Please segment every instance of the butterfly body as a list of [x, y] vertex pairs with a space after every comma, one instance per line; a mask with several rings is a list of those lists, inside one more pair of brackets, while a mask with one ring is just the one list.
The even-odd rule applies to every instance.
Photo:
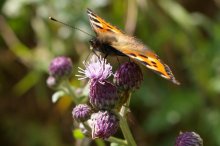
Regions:
[[90, 40], [90, 43], [93, 49], [96, 51], [102, 52], [102, 53], [107, 55], [105, 56], [115, 56], [113, 55], [122, 56], [127, 56], [116, 49], [114, 48], [107, 42], [100, 41], [99, 39], [95, 38], [94, 38]]
[[145, 45], [134, 37], [125, 34], [115, 27], [111, 25], [105, 21], [104, 20], [89, 9], [87, 11], [91, 26], [96, 34], [96, 38], [95, 38], [90, 41], [91, 45], [94, 49], [103, 53], [107, 55], [114, 55], [127, 56], [136, 60], [142, 63], [143, 65], [152, 70], [158, 74], [162, 77], [172, 81], [173, 83], [178, 84], [180, 83], [175, 79], [175, 78], [172, 73], [172, 72], [168, 66], [160, 60], [158, 56], [151, 50]]

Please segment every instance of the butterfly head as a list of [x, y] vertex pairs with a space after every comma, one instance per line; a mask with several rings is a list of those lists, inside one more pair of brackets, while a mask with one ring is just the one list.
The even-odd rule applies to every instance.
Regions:
[[100, 41], [98, 41], [98, 39], [94, 37], [95, 38], [92, 38], [89, 42], [93, 49], [99, 48], [101, 45]]

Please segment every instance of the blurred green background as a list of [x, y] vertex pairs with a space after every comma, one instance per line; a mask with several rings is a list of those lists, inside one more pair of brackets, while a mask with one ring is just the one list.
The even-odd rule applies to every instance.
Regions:
[[[78, 66], [82, 66], [82, 62], [89, 53], [89, 36], [48, 20], [49, 15], [93, 34], [89, 24], [86, 12], [87, 7], [92, 9], [103, 18], [127, 33], [137, 37], [150, 47], [170, 66], [181, 85], [177, 86], [155, 74], [151, 71], [143, 67], [144, 82], [140, 89], [133, 96], [131, 103], [131, 112], [129, 118], [131, 129], [139, 146], [174, 146], [175, 138], [181, 131], [194, 131], [200, 134], [206, 146], [220, 146], [220, 0], [214, 0], [111, 0], [5, 0], [0, 0], [0, 100], [0, 145], [27, 146], [65, 146], [78, 145], [72, 136], [73, 123], [71, 112], [74, 105], [67, 97], [52, 105], [51, 96], [53, 91], [46, 86], [47, 69], [52, 57], [63, 55], [71, 57], [74, 65], [75, 74]], [[108, 57], [109, 61], [117, 66], [114, 57]], [[81, 85], [75, 77], [75, 85]]]

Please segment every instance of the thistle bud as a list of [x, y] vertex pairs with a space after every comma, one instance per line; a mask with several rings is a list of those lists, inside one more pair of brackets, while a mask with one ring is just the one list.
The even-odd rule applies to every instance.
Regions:
[[113, 80], [116, 86], [123, 90], [131, 90], [138, 89], [140, 87], [141, 83], [143, 80], [143, 76], [142, 72], [140, 68], [136, 63], [132, 62], [126, 62], [119, 67], [114, 75], [114, 80]]
[[72, 114], [73, 118], [77, 121], [79, 122], [83, 122], [89, 119], [92, 112], [91, 107], [90, 107], [86, 104], [80, 104], [78, 105], [73, 109]]
[[183, 133], [179, 133], [181, 134], [177, 137], [176, 141], [175, 146], [203, 146], [203, 141], [202, 139], [197, 133], [193, 132], [185, 132]]
[[58, 57], [57, 57], [52, 60], [49, 67], [49, 74], [57, 79], [65, 78], [69, 78], [71, 76], [73, 67], [72, 63], [70, 59], [70, 58], [62, 56]]
[[117, 88], [112, 84], [106, 81], [101, 82], [95, 81], [91, 81], [90, 88], [89, 96], [90, 102], [93, 107], [97, 109], [104, 109], [109, 110], [114, 108], [117, 103], [119, 98], [117, 92]]
[[119, 121], [118, 117], [114, 114], [108, 111], [100, 111], [97, 113], [92, 114], [91, 119], [92, 136], [93, 139], [97, 138], [101, 138], [106, 139], [115, 134], [116, 133], [119, 126]]

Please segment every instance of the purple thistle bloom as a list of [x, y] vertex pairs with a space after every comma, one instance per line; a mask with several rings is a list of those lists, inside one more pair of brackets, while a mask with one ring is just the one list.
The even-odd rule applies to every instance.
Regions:
[[182, 131], [178, 137], [177, 137], [176, 141], [175, 146], [203, 146], [203, 141], [202, 139], [197, 133], [193, 132], [186, 132], [182, 133]]
[[70, 58], [63, 56], [59, 56], [61, 57], [57, 57], [52, 60], [49, 67], [49, 74], [57, 79], [64, 78], [69, 78], [71, 76], [73, 67], [72, 62]]
[[100, 82], [94, 81], [91, 82], [90, 87], [89, 97], [91, 105], [95, 108], [98, 109], [104, 109], [108, 110], [114, 108], [117, 103], [118, 103], [119, 97], [117, 93], [117, 88], [112, 84], [104, 80], [105, 81]]
[[116, 133], [119, 126], [119, 121], [118, 117], [114, 114], [108, 111], [100, 111], [97, 113], [95, 113], [91, 115], [91, 123], [90, 125], [92, 129], [92, 137], [93, 139], [97, 138], [101, 138], [106, 139], [115, 134]]
[[73, 118], [77, 121], [79, 122], [83, 122], [89, 119], [90, 116], [92, 112], [91, 108], [86, 104], [81, 104], [77, 105], [73, 110], [72, 113]]
[[80, 75], [75, 75], [81, 78], [78, 78], [81, 80], [87, 78], [91, 79], [92, 80], [99, 81], [101, 82], [106, 79], [112, 75], [112, 66], [108, 63], [107, 63], [106, 59], [99, 57], [98, 57], [95, 55], [94, 54], [91, 58], [89, 63], [83, 62], [85, 63], [83, 63], [86, 69], [84, 70], [81, 68], [80, 67], [78, 72], [82, 74]]
[[140, 87], [141, 83], [143, 80], [143, 76], [142, 72], [140, 68], [136, 63], [132, 62], [127, 62], [123, 64], [122, 64], [118, 69], [114, 75], [114, 82], [116, 86], [124, 90], [129, 90], [138, 89]]

